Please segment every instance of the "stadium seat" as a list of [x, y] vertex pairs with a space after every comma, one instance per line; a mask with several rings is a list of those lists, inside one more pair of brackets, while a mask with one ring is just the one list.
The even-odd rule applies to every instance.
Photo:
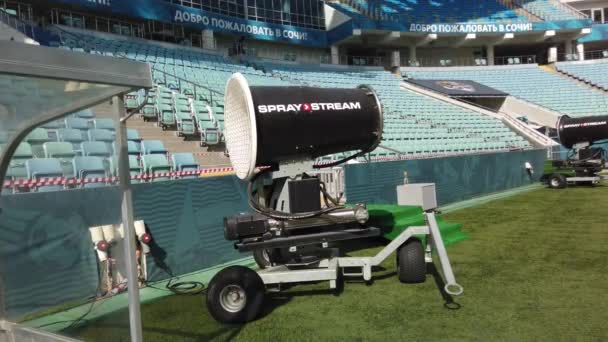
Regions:
[[66, 128], [77, 129], [81, 131], [81, 136], [82, 134], [83, 139], [88, 140], [88, 136], [87, 133], [90, 127], [88, 122], [86, 119], [75, 117], [70, 117], [65, 119]]
[[75, 117], [85, 119], [93, 119], [95, 116], [93, 112], [89, 109], [85, 109], [75, 113], [74, 114]]
[[[90, 156], [84, 157], [75, 157], [72, 164], [73, 170], [74, 175], [79, 179], [94, 178], [103, 178], [107, 177], [106, 168], [104, 163], [104, 159], [100, 157]], [[82, 188], [94, 188], [101, 187], [105, 186], [105, 182], [97, 182], [93, 183], [84, 183], [79, 186]]]
[[158, 107], [158, 125], [164, 130], [168, 128], [170, 126], [175, 126], [176, 124], [175, 118], [173, 113], [173, 109], [171, 105], [172, 104], [160, 104]]
[[[193, 153], [175, 153], [171, 155], [172, 166], [173, 170], [178, 171], [197, 171], [200, 169], [198, 164], [194, 158]], [[179, 178], [197, 178], [199, 175], [191, 175], [189, 176], [182, 176]]]
[[81, 144], [84, 140], [81, 131], [77, 129], [67, 128], [59, 130], [59, 141], [71, 143], [75, 152], [79, 154], [81, 153]]
[[[51, 158], [40, 158], [36, 159], [31, 159], [26, 161], [25, 164], [27, 173], [27, 177], [31, 180], [38, 180], [42, 178], [52, 178], [63, 177], [63, 169], [59, 160]], [[40, 185], [35, 188], [37, 192], [43, 192], [63, 190], [64, 189], [63, 185]]]
[[40, 158], [44, 158], [44, 151], [42, 145], [45, 143], [50, 141], [47, 130], [43, 128], [36, 128], [26, 136], [24, 140], [30, 144], [31, 146], [34, 157]]
[[168, 151], [167, 151], [162, 142], [163, 141], [157, 140], [144, 140], [141, 144], [143, 154], [161, 154], [166, 155]]
[[[138, 176], [142, 174], [142, 169], [138, 158], [135, 156], [130, 155], [129, 158], [129, 172], [131, 177], [133, 177]], [[131, 183], [133, 184], [137, 184], [142, 182], [142, 180], [138, 179], [131, 179]]]
[[142, 138], [141, 140], [139, 133], [136, 129], [128, 128], [127, 131], [127, 140], [137, 142], [141, 142]]
[[46, 129], [50, 139], [54, 141], [58, 141], [58, 130], [64, 128], [65, 128], [65, 123], [63, 119], [59, 120], [55, 120], [44, 124], [40, 127]]
[[127, 140], [128, 153], [131, 157], [131, 155], [137, 157], [141, 154], [141, 144], [138, 142], [129, 140], [128, 142]]
[[[148, 154], [142, 156], [142, 164], [144, 172], [149, 175], [153, 175], [171, 172], [171, 167], [168, 162], [166, 156], [161, 154]], [[153, 182], [170, 180], [172, 177], [165, 176], [163, 177], [153, 178], [152, 180]]]
[[81, 150], [83, 156], [95, 156], [105, 158], [109, 158], [112, 154], [111, 150], [109, 149], [107, 144], [103, 142], [99, 141], [86, 141], [81, 144]]
[[103, 119], [98, 118], [93, 121], [94, 125], [94, 128], [99, 129], [101, 129], [113, 131], [115, 130], [114, 122], [112, 119], [106, 118], [101, 118]]
[[64, 171], [64, 176], [68, 177], [72, 177], [74, 176], [72, 164], [72, 160], [76, 155], [74, 151], [71, 143], [67, 142], [48, 142], [43, 145], [43, 149], [45, 154], [45, 158], [54, 158], [59, 160], [61, 164]]
[[180, 136], [186, 137], [194, 135], [196, 132], [196, 128], [194, 120], [193, 122], [192, 114], [189, 108], [189, 106], [182, 103], [183, 104], [176, 104], [175, 118], [177, 129], [177, 135]]
[[196, 126], [201, 138], [200, 142], [200, 146], [213, 145], [219, 144], [220, 140], [220, 133], [218, 128], [215, 122], [211, 118], [208, 111], [206, 104], [198, 101], [194, 103], [194, 115], [196, 119]]
[[110, 150], [112, 147], [112, 145], [115, 140], [115, 136], [113, 131], [108, 130], [104, 129], [91, 129], [88, 131], [88, 135], [89, 141], [97, 141], [104, 142], [108, 147]]
[[23, 142], [19, 144], [19, 145], [11, 158], [7, 172], [7, 176], [10, 176], [13, 180], [20, 179], [28, 179], [25, 163], [26, 161], [33, 158], [33, 154], [30, 143]]
[[133, 93], [125, 96], [125, 107], [128, 109], [135, 109], [138, 107], [139, 107], [138, 95], [137, 93]]

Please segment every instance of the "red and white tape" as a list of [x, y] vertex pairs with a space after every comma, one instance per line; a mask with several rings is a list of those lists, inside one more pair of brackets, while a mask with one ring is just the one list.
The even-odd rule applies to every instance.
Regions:
[[[80, 178], [58, 177], [51, 178], [41, 178], [29, 180], [27, 179], [6, 181], [2, 184], [4, 188], [24, 187], [35, 187], [55, 185], [77, 185], [93, 183], [114, 183], [118, 181], [118, 177], [102, 177]], [[221, 168], [211, 168], [194, 171], [179, 171], [160, 173], [135, 175], [130, 177], [131, 180], [148, 180], [158, 178], [193, 176], [221, 174], [229, 173], [234, 171], [232, 167], [223, 167]]]
[[[4, 181], [3, 188], [28, 187], [34, 187], [54, 185], [77, 185], [93, 183], [114, 183], [118, 182], [118, 177], [104, 177], [82, 178], [53, 177], [55, 178], [41, 178], [31, 180], [27, 179]], [[233, 167], [222, 167], [218, 168], [210, 168], [193, 171], [177, 171], [161, 173], [135, 175], [130, 177], [131, 180], [149, 180], [159, 178], [210, 175], [219, 175], [234, 172]], [[377, 157], [371, 158], [371, 161], [381, 162], [402, 160], [425, 159], [472, 154], [470, 153], [437, 153], [435, 154]], [[318, 166], [327, 165], [334, 161], [325, 161], [314, 164]], [[494, 153], [497, 151], [486, 151], [477, 154], [485, 154]], [[264, 169], [268, 167], [260, 167], [260, 169]]]

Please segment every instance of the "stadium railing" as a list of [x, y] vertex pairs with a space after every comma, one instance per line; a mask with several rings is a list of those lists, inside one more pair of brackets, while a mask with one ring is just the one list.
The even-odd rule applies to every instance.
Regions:
[[585, 51], [585, 60], [594, 59], [603, 59], [608, 58], [608, 49], [605, 49], [603, 50]]
[[385, 66], [386, 58], [379, 56], [360, 56], [344, 55], [340, 55], [339, 58], [340, 65], [370, 66]]
[[[413, 61], [405, 57], [401, 59], [401, 66], [418, 67], [440, 67], [463, 66], [479, 66], [481, 67], [490, 65], [487, 58], [479, 57], [467, 57], [445, 58], [419, 58]], [[527, 56], [507, 56], [495, 57], [494, 62], [495, 65], [506, 65], [529, 64], [536, 64], [536, 56], [532, 55]]]
[[[584, 56], [585, 56], [585, 60], [604, 59], [608, 58], [608, 49], [603, 50], [585, 51]], [[569, 53], [571, 54], [563, 53], [558, 53], [558, 62], [569, 61], [576, 61], [580, 60], [579, 54], [575, 53]]]
[[522, 56], [512, 56], [496, 57], [494, 63], [496, 65], [506, 65], [529, 64], [536, 64], [536, 56], [532, 55], [526, 55]]
[[35, 40], [35, 34], [33, 26], [6, 12], [4, 9], [0, 8], [0, 21], [9, 26], [29, 37]]

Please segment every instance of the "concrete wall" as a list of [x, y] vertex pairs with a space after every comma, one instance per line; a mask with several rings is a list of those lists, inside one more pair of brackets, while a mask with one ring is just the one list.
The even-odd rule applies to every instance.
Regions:
[[[460, 156], [441, 158], [384, 162], [368, 164], [357, 164], [347, 166], [345, 171], [346, 197], [350, 203], [375, 203], [388, 204], [396, 202], [396, 186], [403, 183], [403, 175], [406, 170], [410, 183], [426, 183], [431, 182], [436, 184], [438, 205], [443, 205], [483, 195], [533, 183], [539, 179], [546, 156], [546, 149], [536, 150]], [[535, 175], [532, 179], [525, 173], [524, 162], [530, 162], [536, 171]]]
[[38, 45], [38, 43], [33, 40], [26, 35], [18, 31], [2, 22], [0, 22], [0, 40], [13, 40], [17, 42]]
[[555, 128], [557, 123], [558, 118], [563, 114], [555, 112], [548, 109], [511, 96], [509, 96], [500, 109], [502, 111], [516, 117], [526, 116], [528, 120], [548, 127]]
[[[432, 65], [438, 65], [440, 60], [445, 59], [452, 59], [455, 66], [456, 65], [463, 65], [465, 61], [473, 62], [475, 57], [475, 51], [480, 52], [484, 49], [480, 47], [464, 47], [460, 48], [418, 48], [416, 51], [417, 59], [421, 61], [423, 65], [428, 65], [427, 61], [431, 61]], [[404, 50], [401, 56], [408, 56], [408, 50]]]

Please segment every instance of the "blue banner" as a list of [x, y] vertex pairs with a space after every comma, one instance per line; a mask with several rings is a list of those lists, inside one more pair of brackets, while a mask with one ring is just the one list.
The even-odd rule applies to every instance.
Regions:
[[511, 33], [554, 30], [573, 30], [587, 28], [591, 27], [591, 20], [586, 19], [582, 20], [573, 20], [551, 21], [503, 23], [492, 22], [482, 23], [403, 23], [377, 22], [377, 29], [396, 30], [404, 32], [439, 33], [437, 34], [470, 33]]
[[327, 46], [327, 39], [325, 30], [315, 30], [286, 25], [281, 25], [249, 20], [213, 13], [207, 11], [169, 3], [159, 0], [130, 0], [126, 1], [114, 0], [53, 0], [61, 3], [82, 6], [92, 10], [103, 10], [118, 14], [127, 15], [140, 18], [180, 24], [198, 29], [208, 29], [219, 32], [223, 32], [263, 40], [274, 41], [321, 47]]
[[601, 41], [608, 40], [608, 24], [597, 24], [592, 26], [592, 30], [591, 34], [585, 36], [579, 39], [578, 40], [579, 43], [585, 43]]

